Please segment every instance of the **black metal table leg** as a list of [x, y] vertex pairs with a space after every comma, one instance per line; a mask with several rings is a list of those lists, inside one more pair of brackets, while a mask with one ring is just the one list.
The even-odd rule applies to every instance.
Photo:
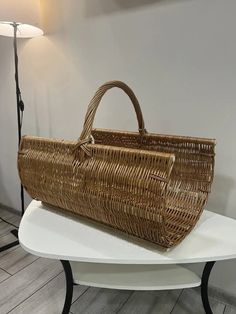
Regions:
[[208, 283], [210, 274], [213, 267], [215, 263], [215, 261], [211, 261], [213, 262], [207, 262], [204, 268], [201, 281], [201, 296], [204, 309], [206, 314], [213, 314], [213, 313], [210, 306], [208, 295]]
[[63, 309], [62, 314], [69, 314], [71, 306], [73, 294], [73, 284], [74, 286], [73, 279], [72, 270], [70, 264], [70, 262], [65, 260], [61, 260], [65, 274], [66, 280], [66, 295]]
[[[9, 249], [10, 248], [14, 247], [15, 246], [19, 245], [19, 241], [17, 239], [16, 241], [9, 243], [4, 246], [0, 247], [0, 252], [2, 252]], [[18, 239], [18, 230], [16, 229], [12, 230], [11, 229], [11, 233]]]

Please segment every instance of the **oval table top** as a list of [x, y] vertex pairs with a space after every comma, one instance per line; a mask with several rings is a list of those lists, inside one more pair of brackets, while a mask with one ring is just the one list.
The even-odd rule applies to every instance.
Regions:
[[33, 200], [28, 207], [22, 219], [19, 229], [19, 240], [22, 247], [27, 251], [41, 257], [65, 260], [85, 262], [117, 264], [174, 264], [204, 262], [211, 261], [224, 260], [236, 258], [236, 220], [208, 211], [204, 211], [199, 221], [193, 231], [180, 244], [173, 248], [165, 251], [156, 245], [125, 234], [113, 229], [77, 216], [70, 216], [49, 207], [38, 201]]

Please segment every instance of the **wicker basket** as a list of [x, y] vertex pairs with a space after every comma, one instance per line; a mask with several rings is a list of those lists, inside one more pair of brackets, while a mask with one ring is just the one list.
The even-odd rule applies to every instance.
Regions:
[[[179, 243], [192, 230], [199, 218], [207, 201], [213, 178], [215, 140], [189, 137], [151, 134], [146, 131], [142, 114], [138, 101], [131, 89], [125, 84], [119, 81], [113, 81], [105, 84], [99, 88], [89, 105], [82, 133], [78, 141], [67, 141], [25, 136], [22, 139], [18, 156], [18, 168], [22, 184], [32, 198], [40, 200], [47, 203], [106, 224], [125, 232], [158, 244], [163, 247], [171, 247]], [[137, 115], [139, 132], [128, 132], [99, 129], [92, 129], [95, 114], [99, 104], [105, 92], [114, 87], [119, 87], [130, 97]]]

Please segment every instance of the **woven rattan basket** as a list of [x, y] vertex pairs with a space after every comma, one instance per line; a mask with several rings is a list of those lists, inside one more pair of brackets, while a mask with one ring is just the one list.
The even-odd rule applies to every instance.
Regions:
[[[32, 198], [40, 200], [47, 203], [106, 224], [130, 234], [156, 243], [163, 247], [171, 247], [179, 243], [192, 230], [199, 218], [207, 201], [213, 178], [215, 140], [199, 138], [153, 134], [147, 133], [139, 103], [131, 89], [125, 84], [119, 81], [113, 81], [105, 84], [99, 88], [89, 105], [82, 133], [78, 141], [66, 141], [27, 136], [22, 138], [18, 156], [18, 168], [22, 184]], [[99, 104], [105, 92], [114, 87], [119, 87], [130, 97], [137, 115], [139, 132], [128, 132], [99, 129], [92, 129], [95, 114]]]

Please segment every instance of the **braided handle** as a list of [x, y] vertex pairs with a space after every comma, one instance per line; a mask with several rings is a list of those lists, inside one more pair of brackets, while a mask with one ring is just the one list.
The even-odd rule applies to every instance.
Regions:
[[129, 97], [134, 107], [138, 121], [139, 131], [141, 135], [147, 133], [144, 123], [142, 112], [138, 101], [134, 93], [129, 86], [124, 83], [120, 81], [111, 81], [106, 83], [99, 88], [90, 102], [88, 108], [85, 118], [85, 120], [82, 132], [80, 136], [79, 141], [82, 145], [86, 145], [86, 141], [89, 142], [91, 138], [92, 127], [96, 112], [102, 98], [105, 93], [110, 89], [114, 87], [117, 87], [123, 90]]

